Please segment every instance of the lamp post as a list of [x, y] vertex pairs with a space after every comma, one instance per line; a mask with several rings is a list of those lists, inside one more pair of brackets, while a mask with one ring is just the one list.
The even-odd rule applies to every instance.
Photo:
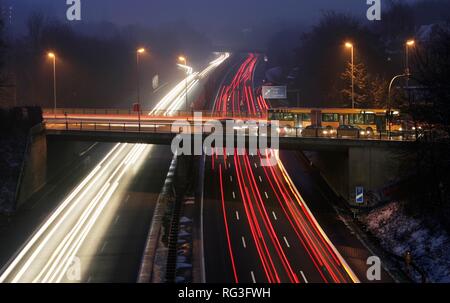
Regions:
[[349, 42], [346, 42], [345, 45], [347, 49], [348, 47], [351, 51], [351, 79], [352, 101], [352, 109], [356, 108], [355, 107], [355, 100], [354, 91], [355, 93], [354, 84], [355, 77], [354, 72], [354, 47], [353, 43]]
[[187, 65], [187, 61], [186, 57], [182, 56], [181, 56], [178, 58], [180, 62], [183, 62], [186, 68], [186, 73], [185, 86], [186, 104], [186, 110], [187, 114], [189, 112], [188, 97], [188, 72], [189, 70]]
[[408, 40], [405, 44], [405, 74], [407, 75], [406, 80], [406, 86], [408, 89], [409, 83], [409, 77], [411, 74], [409, 64], [409, 49], [415, 46], [415, 41], [413, 40]]
[[138, 48], [136, 52], [136, 58], [137, 78], [137, 98], [138, 110], [139, 132], [141, 129], [141, 109], [140, 90], [140, 56], [146, 52], [145, 48]]
[[56, 79], [56, 54], [53, 52], [49, 52], [48, 55], [48, 57], [52, 60], [53, 64], [53, 90], [54, 108], [54, 113], [56, 119], [57, 98]]
[[388, 94], [388, 102], [387, 107], [389, 120], [388, 123], [389, 137], [390, 139], [391, 127], [391, 120], [390, 122], [391, 114], [391, 94], [392, 86], [395, 81], [396, 80], [403, 77], [409, 77], [409, 74], [402, 74], [394, 77], [392, 79], [389, 85]]

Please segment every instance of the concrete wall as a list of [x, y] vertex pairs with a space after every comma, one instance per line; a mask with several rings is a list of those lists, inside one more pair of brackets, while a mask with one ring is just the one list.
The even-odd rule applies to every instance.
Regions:
[[371, 196], [371, 192], [375, 193], [381, 190], [388, 183], [398, 177], [399, 175], [400, 162], [395, 150], [372, 147], [360, 147], [356, 148], [349, 148], [348, 155], [349, 189], [349, 194], [348, 198], [350, 202], [354, 204], [357, 186], [364, 186], [366, 199], [375, 199]]
[[42, 128], [35, 128], [31, 135], [31, 141], [29, 142], [27, 155], [24, 160], [22, 174], [19, 181], [20, 182], [18, 192], [16, 198], [16, 208], [20, 207], [21, 205], [37, 191], [41, 189], [45, 185], [47, 177], [47, 142], [45, 134]]
[[373, 193], [377, 193], [388, 183], [396, 178], [399, 174], [400, 162], [395, 149], [375, 147], [351, 147], [344, 151], [328, 151], [306, 152], [305, 153], [336, 193], [341, 196], [352, 205], [355, 205], [356, 186], [364, 186], [366, 202], [374, 202], [374, 197]]
[[[80, 154], [94, 144], [91, 142], [67, 141], [54, 140], [47, 138], [47, 133], [41, 128], [37, 127], [32, 131], [31, 142], [29, 142], [27, 155], [24, 160], [22, 173], [19, 182], [15, 208], [17, 209], [27, 201], [30, 197], [41, 189], [57, 176], [65, 171], [69, 174], [71, 165], [76, 161], [80, 159]], [[89, 158], [83, 160], [89, 160]]]

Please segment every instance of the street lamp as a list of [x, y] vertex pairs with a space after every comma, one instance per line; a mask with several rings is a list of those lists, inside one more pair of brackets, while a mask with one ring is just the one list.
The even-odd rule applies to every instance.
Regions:
[[405, 73], [407, 76], [406, 80], [407, 88], [409, 85], [409, 76], [411, 75], [409, 65], [409, 49], [415, 46], [415, 41], [413, 40], [407, 40], [405, 44], [405, 57], [406, 55], [405, 62]]
[[53, 88], [54, 106], [54, 113], [56, 119], [57, 98], [56, 79], [56, 55], [54, 52], [50, 52], [46, 55], [52, 60], [53, 64]]
[[391, 129], [391, 92], [392, 86], [395, 81], [396, 80], [403, 77], [407, 77], [410, 75], [406, 74], [403, 74], [393, 77], [389, 85], [388, 94], [388, 106], [387, 104], [388, 116], [389, 120], [388, 121], [389, 139], [390, 139]]
[[351, 78], [352, 84], [351, 82], [352, 96], [352, 109], [356, 108], [355, 107], [354, 88], [354, 82], [355, 78], [354, 73], [354, 47], [353, 43], [349, 42], [346, 42], [345, 45], [346, 48], [351, 49]]
[[137, 107], [138, 112], [139, 130], [140, 132], [141, 126], [141, 109], [140, 90], [140, 70], [139, 66], [140, 62], [140, 56], [144, 54], [146, 52], [145, 48], [138, 48], [136, 52], [136, 58], [137, 78], [137, 99], [138, 109]]
[[181, 56], [177, 59], [181, 62], [183, 62], [186, 68], [186, 73], [185, 86], [186, 104], [186, 112], [189, 112], [188, 97], [188, 76], [189, 70], [187, 65], [187, 61], [186, 57], [182, 56]]

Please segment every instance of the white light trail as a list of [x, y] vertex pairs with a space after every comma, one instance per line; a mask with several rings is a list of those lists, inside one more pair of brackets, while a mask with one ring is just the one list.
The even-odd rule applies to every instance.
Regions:
[[[62, 282], [69, 266], [105, 208], [108, 204], [125, 176], [132, 166], [136, 168], [137, 161], [148, 154], [151, 148], [147, 145], [141, 144], [130, 145], [125, 143], [115, 145], [112, 149], [76, 188], [66, 198], [40, 227], [11, 261], [0, 276], [0, 282]], [[171, 115], [183, 106], [186, 95], [186, 83], [184, 79], [174, 87], [155, 107], [148, 115], [164, 111], [165, 115]], [[213, 61], [200, 73], [193, 73], [187, 77], [188, 93], [192, 91], [199, 82], [198, 75], [204, 77], [227, 59], [230, 54], [223, 54]]]

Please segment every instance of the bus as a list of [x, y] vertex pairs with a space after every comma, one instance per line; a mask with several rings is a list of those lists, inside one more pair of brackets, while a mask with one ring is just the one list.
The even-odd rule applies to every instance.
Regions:
[[[275, 108], [268, 110], [268, 118], [269, 122], [274, 120], [279, 121], [280, 128], [288, 127], [289, 128], [298, 128], [319, 127], [325, 128], [329, 130], [335, 131], [342, 126], [353, 126], [368, 132], [383, 132], [389, 130], [387, 109], [359, 109], [337, 108]], [[392, 117], [390, 131], [401, 131], [400, 114], [399, 110], [391, 110]]]

